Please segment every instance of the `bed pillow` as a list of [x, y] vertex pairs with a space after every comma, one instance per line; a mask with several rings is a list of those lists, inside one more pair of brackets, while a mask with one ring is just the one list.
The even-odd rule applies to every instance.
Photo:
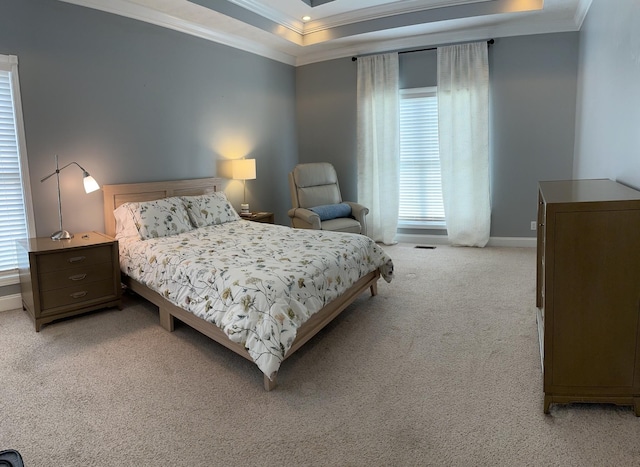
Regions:
[[113, 211], [115, 220], [116, 229], [115, 238], [118, 240], [132, 239], [139, 240], [140, 236], [138, 229], [134, 220], [132, 210], [128, 207], [133, 203], [124, 203]]
[[179, 197], [171, 197], [152, 201], [125, 203], [117, 209], [122, 208], [129, 211], [129, 215], [133, 221], [141, 239], [145, 239], [163, 237], [187, 232], [193, 230], [185, 207], [182, 201]]
[[310, 208], [309, 209], [319, 215], [321, 221], [329, 220], [337, 218], [351, 217], [351, 206], [346, 203], [340, 203], [338, 204], [323, 205]]
[[192, 224], [196, 227], [202, 227], [211, 225], [222, 224], [228, 222], [241, 220], [238, 214], [229, 202], [224, 192], [213, 192], [207, 194], [195, 196], [184, 196], [182, 199], [186, 207], [188, 215]]

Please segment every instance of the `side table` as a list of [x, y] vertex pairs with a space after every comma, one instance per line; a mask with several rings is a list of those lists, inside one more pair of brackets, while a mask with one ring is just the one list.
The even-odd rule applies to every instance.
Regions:
[[251, 221], [264, 223], [268, 223], [275, 224], [274, 212], [253, 212], [249, 215], [241, 215], [242, 218]]
[[53, 240], [47, 237], [26, 239], [17, 241], [17, 251], [23, 308], [33, 319], [37, 333], [43, 324], [62, 318], [102, 308], [116, 306], [121, 307], [121, 288], [117, 240], [97, 232], [77, 233], [71, 240]]

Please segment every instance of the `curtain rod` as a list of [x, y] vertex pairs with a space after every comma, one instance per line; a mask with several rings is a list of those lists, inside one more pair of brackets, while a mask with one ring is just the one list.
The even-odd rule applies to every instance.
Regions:
[[[397, 53], [399, 54], [404, 54], [409, 53], [426, 51], [437, 50], [438, 47], [431, 47], [429, 48], [417, 49], [413, 50], [401, 51]], [[490, 45], [494, 44], [494, 39], [489, 39], [491, 40], [487, 40], [487, 44]], [[353, 61], [357, 61], [358, 57], [353, 55], [352, 60]]]

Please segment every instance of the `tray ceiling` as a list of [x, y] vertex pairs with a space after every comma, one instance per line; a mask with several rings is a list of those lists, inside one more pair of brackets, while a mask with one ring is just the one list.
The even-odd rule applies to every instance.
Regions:
[[271, 58], [288, 64], [299, 65], [353, 55], [509, 36], [579, 30], [592, 0], [60, 0], [65, 2], [97, 9], [166, 27]]

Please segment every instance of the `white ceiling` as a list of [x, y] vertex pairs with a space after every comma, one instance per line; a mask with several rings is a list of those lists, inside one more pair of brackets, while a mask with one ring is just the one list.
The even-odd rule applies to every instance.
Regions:
[[[65, 2], [97, 9], [151, 23], [228, 45], [296, 66], [335, 58], [442, 44], [530, 34], [573, 31], [579, 30], [592, 0], [334, 0], [312, 8], [302, 0], [60, 0]], [[301, 19], [308, 14], [312, 19], [306, 22]]]

